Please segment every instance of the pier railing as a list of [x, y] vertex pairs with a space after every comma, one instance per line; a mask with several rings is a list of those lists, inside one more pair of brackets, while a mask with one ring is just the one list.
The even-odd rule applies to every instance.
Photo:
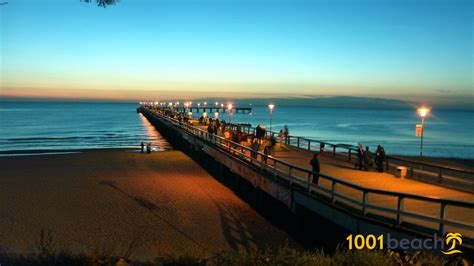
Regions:
[[[453, 230], [457, 232], [463, 232], [465, 236], [473, 238], [474, 232], [474, 226], [471, 221], [463, 221], [448, 217], [447, 208], [454, 208], [458, 212], [469, 212], [474, 214], [474, 202], [448, 199], [374, 189], [363, 187], [328, 175], [320, 174], [319, 185], [313, 184], [311, 171], [301, 167], [244, 146], [180, 121], [142, 107], [143, 112], [159, 118], [188, 133], [204, 141], [213, 145], [235, 160], [239, 160], [266, 173], [271, 178], [281, 181], [303, 193], [324, 200], [338, 208], [343, 208], [348, 211], [366, 217], [405, 228], [405, 222], [430, 229], [443, 235], [448, 230]], [[371, 198], [383, 197], [394, 202], [393, 207], [382, 206], [371, 203]], [[415, 212], [406, 206], [413, 202], [426, 204], [423, 210], [430, 213]]]
[[[454, 188], [470, 192], [474, 192], [474, 171], [457, 167], [421, 162], [414, 160], [407, 159], [394, 156], [385, 156], [385, 160], [384, 165], [386, 170], [390, 172], [395, 173], [400, 166], [407, 168], [407, 176], [410, 178]], [[282, 141], [287, 145], [292, 146], [297, 148], [315, 152], [322, 152], [326, 154], [330, 154], [334, 157], [356, 162], [358, 152], [357, 148], [351, 145], [339, 144], [333, 144], [328, 142], [310, 139], [302, 137], [288, 135]], [[278, 133], [267, 131], [267, 136], [271, 136], [278, 137]], [[376, 155], [372, 153], [372, 159]]]

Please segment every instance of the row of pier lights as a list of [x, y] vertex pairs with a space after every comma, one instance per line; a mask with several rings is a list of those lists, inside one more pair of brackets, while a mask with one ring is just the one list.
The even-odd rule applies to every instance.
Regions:
[[[420, 157], [424, 156], [423, 155], [423, 146], [424, 126], [426, 117], [430, 114], [431, 109], [427, 107], [423, 106], [417, 109], [418, 114], [421, 118], [421, 124], [417, 125], [417, 129], [416, 136], [421, 138], [420, 145]], [[175, 102], [139, 102], [140, 105], [149, 104], [157, 106], [173, 108], [174, 107], [178, 107], [181, 102], [177, 101]], [[273, 111], [275, 107], [275, 104], [268, 104], [269, 115], [270, 133], [272, 130], [272, 121]], [[232, 110], [234, 107], [232, 103], [228, 103], [227, 106], [229, 118], [229, 123], [233, 122], [232, 121]], [[193, 107], [193, 106], [191, 101], [188, 101], [183, 103], [185, 108], [187, 113], [189, 108]], [[207, 102], [203, 102], [203, 108], [208, 108]], [[219, 108], [219, 102], [215, 101], [215, 108]], [[197, 109], [201, 108], [201, 104], [199, 101], [197, 104]], [[224, 110], [224, 103], [220, 103], [220, 108]], [[216, 119], [218, 115], [217, 112]]]
[[[154, 101], [156, 102], [139, 102], [140, 105], [152, 105], [156, 106], [173, 108], [174, 107], [178, 107], [180, 103], [179, 101], [173, 102], [160, 102]], [[272, 118], [273, 110], [276, 106], [274, 104], [270, 104], [268, 105], [270, 117], [270, 131], [272, 131]], [[235, 106], [231, 103], [228, 103], [226, 107], [227, 107], [228, 112], [229, 116], [229, 123], [231, 123], [232, 119], [232, 110]], [[193, 101], [188, 101], [183, 104], [186, 109], [187, 114], [189, 108], [193, 107], [192, 102]], [[203, 102], [202, 108], [208, 108], [207, 102]], [[219, 102], [215, 101], [215, 108], [219, 108]], [[199, 101], [197, 104], [197, 109], [201, 108], [201, 104]], [[224, 103], [220, 103], [220, 107], [221, 109], [225, 109], [224, 107]], [[216, 119], [218, 114], [216, 112]]]

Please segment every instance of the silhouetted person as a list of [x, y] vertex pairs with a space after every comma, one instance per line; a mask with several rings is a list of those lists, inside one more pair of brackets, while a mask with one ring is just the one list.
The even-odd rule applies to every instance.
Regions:
[[372, 161], [371, 152], [369, 151], [369, 147], [367, 146], [365, 151], [364, 152], [363, 156], [364, 160], [364, 170], [367, 171], [368, 171], [369, 166], [372, 165]]
[[255, 137], [252, 141], [251, 146], [250, 146], [252, 150], [251, 153], [252, 158], [256, 159], [257, 157], [257, 152], [260, 148], [260, 146], [259, 139]]
[[385, 160], [385, 153], [384, 148], [379, 145], [378, 146], [376, 154], [376, 163], [378, 172], [381, 172], [381, 174], [384, 170], [383, 164]]
[[151, 152], [151, 143], [147, 143], [146, 150], [147, 154], [150, 154]]
[[278, 140], [282, 145], [284, 136], [283, 130], [280, 130], [278, 136]]
[[271, 144], [267, 143], [264, 148], [263, 152], [266, 156], [263, 157], [265, 163], [267, 163], [267, 157], [270, 153], [270, 145]]
[[258, 125], [255, 130], [255, 137], [259, 139], [263, 139], [264, 138], [266, 134], [266, 130], [265, 126], [261, 125]]
[[318, 158], [319, 154], [317, 153], [315, 153], [309, 163], [312, 167], [312, 172], [313, 178], [312, 182], [315, 184], [318, 184], [319, 178], [320, 168], [320, 164]]
[[214, 134], [214, 128], [211, 123], [210, 123], [207, 128], [208, 133], [210, 134]]
[[269, 150], [269, 154], [273, 156], [275, 151], [276, 142], [277, 142], [274, 136], [272, 135], [269, 139], [269, 141], [268, 139], [270, 145]]
[[145, 148], [144, 142], [141, 142], [141, 153], [144, 153], [144, 146]]

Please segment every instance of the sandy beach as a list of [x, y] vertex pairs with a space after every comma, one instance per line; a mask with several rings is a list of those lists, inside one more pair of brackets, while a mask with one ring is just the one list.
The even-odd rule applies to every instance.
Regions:
[[[100, 255], [128, 256], [133, 259], [148, 260], [165, 255], [184, 255], [209, 256], [218, 251], [283, 246], [290, 236], [269, 223], [226, 187], [218, 182], [192, 160], [178, 150], [145, 154], [123, 150], [96, 150], [73, 154], [34, 156], [0, 157], [0, 247], [11, 252], [33, 252], [41, 230], [52, 233], [56, 249], [65, 249], [75, 252], [90, 252]], [[290, 238], [289, 246], [298, 246]]]

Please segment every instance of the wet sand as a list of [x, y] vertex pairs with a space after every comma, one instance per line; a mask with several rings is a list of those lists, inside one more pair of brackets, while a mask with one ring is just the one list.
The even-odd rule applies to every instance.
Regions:
[[289, 246], [298, 246], [288, 235], [268, 222], [226, 187], [217, 181], [187, 156], [177, 150], [144, 154], [122, 150], [103, 150], [70, 154], [35, 156], [0, 157], [0, 247], [11, 252], [33, 252], [41, 230], [50, 231], [53, 236], [56, 249], [65, 249], [75, 252], [89, 252], [100, 255], [127, 256], [134, 259], [150, 260], [157, 256], [186, 254], [204, 257], [219, 251], [283, 246], [288, 239]]

